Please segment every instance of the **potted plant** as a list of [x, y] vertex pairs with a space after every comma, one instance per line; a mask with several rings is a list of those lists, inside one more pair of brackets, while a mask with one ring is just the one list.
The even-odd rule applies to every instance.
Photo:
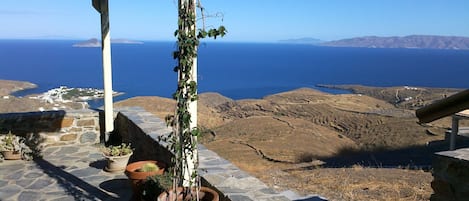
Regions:
[[193, 200], [210, 201], [219, 201], [219, 194], [214, 190], [210, 188], [202, 186], [201, 186], [197, 188], [177, 187], [175, 192], [174, 190], [168, 191], [164, 191], [158, 196], [157, 201], [189, 201]]
[[123, 143], [120, 145], [110, 145], [112, 146], [102, 148], [102, 151], [104, 156], [107, 160], [107, 165], [104, 169], [109, 172], [122, 172], [124, 171], [126, 167], [130, 157], [133, 153], [133, 151], [130, 145], [131, 144], [127, 144]]
[[[205, 30], [205, 26], [197, 31], [196, 26], [196, 11], [197, 7], [201, 10], [202, 20], [204, 20], [204, 10], [200, 2], [196, 0], [178, 0], [178, 28], [175, 33], [177, 40], [177, 51], [173, 52], [173, 57], [177, 59], [178, 63], [174, 70], [178, 75], [177, 89], [173, 96], [176, 101], [175, 115], [166, 117], [166, 123], [174, 129], [168, 139], [169, 148], [173, 154], [172, 165], [171, 171], [173, 180], [173, 184], [171, 189], [160, 194], [157, 200], [171, 200], [169, 201], [182, 200], [205, 200], [210, 197], [214, 200], [218, 201], [218, 195], [214, 190], [202, 191], [208, 188], [201, 187], [197, 170], [198, 166], [197, 137], [200, 132], [196, 127], [197, 121], [196, 116], [197, 108], [196, 104], [197, 96], [196, 62], [199, 39], [207, 37], [212, 37], [216, 39], [219, 36], [223, 37], [226, 32], [225, 28], [221, 26], [217, 29]], [[217, 194], [212, 196], [207, 194]], [[202, 199], [203, 195], [208, 195]]]
[[10, 130], [9, 133], [5, 135], [0, 136], [0, 150], [4, 159], [9, 160], [30, 159], [31, 154], [31, 150], [29, 148], [25, 143], [25, 138], [19, 136], [13, 135]]
[[167, 172], [162, 173], [164, 174], [159, 175], [155, 175], [148, 177], [147, 178], [143, 186], [142, 196], [143, 200], [147, 200], [152, 201], [157, 200], [158, 195], [172, 188], [172, 180], [173, 182], [171, 175]]
[[157, 161], [151, 160], [147, 160], [149, 161], [140, 161], [131, 163], [126, 166], [125, 173], [130, 180], [131, 180], [133, 193], [133, 200], [141, 200], [141, 198], [143, 190], [143, 186], [145, 185], [147, 178], [156, 175], [162, 175], [165, 169], [165, 164], [162, 163]]

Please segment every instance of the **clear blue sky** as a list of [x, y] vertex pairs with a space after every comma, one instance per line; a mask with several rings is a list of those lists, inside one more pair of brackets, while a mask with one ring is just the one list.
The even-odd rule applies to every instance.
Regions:
[[[283, 39], [310, 37], [326, 40], [331, 40], [361, 36], [402, 36], [415, 34], [469, 36], [469, 0], [235, 0], [201, 0], [208, 12], [212, 14], [219, 12], [224, 14], [224, 18], [214, 18], [207, 20], [209, 25], [223, 24], [229, 31], [228, 36], [221, 41], [240, 41], [273, 42]], [[91, 0], [0, 0], [0, 38], [11, 38], [78, 39], [86, 39], [99, 36], [99, 14], [91, 7]], [[141, 40], [174, 40], [173, 36], [177, 20], [176, 0], [110, 0], [111, 38], [125, 38]]]

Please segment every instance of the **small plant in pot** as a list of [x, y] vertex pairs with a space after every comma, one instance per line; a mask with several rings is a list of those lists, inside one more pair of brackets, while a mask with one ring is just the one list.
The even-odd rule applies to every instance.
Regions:
[[[176, 189], [178, 197], [179, 198], [175, 198], [172, 190], [173, 186], [173, 179], [170, 173], [166, 172], [162, 174], [154, 175], [147, 178], [143, 185], [143, 189], [141, 192], [142, 197], [139, 200], [151, 201], [158, 200], [170, 201], [175, 200], [195, 200], [197, 195], [196, 196], [195, 188], [192, 188], [191, 192], [186, 191], [190, 188], [185, 188], [179, 187]], [[219, 196], [217, 192], [209, 188], [205, 187], [199, 187], [198, 196], [203, 201], [205, 200], [210, 201], [219, 201]]]
[[32, 155], [31, 150], [25, 143], [25, 138], [19, 136], [13, 135], [10, 130], [8, 134], [0, 136], [0, 152], [1, 152], [4, 159], [9, 160], [16, 160], [23, 159], [28, 160], [32, 159]]
[[102, 148], [102, 151], [104, 156], [107, 160], [107, 165], [104, 169], [109, 172], [122, 172], [124, 171], [126, 167], [130, 157], [133, 153], [133, 151], [130, 145], [131, 144], [127, 144], [123, 143], [120, 145], [110, 145], [112, 146]]
[[157, 175], [161, 175], [163, 174], [165, 169], [165, 165], [164, 163], [152, 160], [147, 160], [149, 161], [140, 161], [131, 163], [127, 165], [125, 173], [132, 183], [133, 196], [133, 200], [141, 200], [142, 193], [143, 191], [143, 187], [145, 184], [147, 180], [147, 178]]
[[150, 177], [147, 177], [147, 178], [143, 186], [142, 196], [143, 200], [148, 201], [146, 200], [151, 201], [157, 200], [157, 196], [166, 191], [167, 190], [172, 188], [173, 181], [171, 176], [172, 175], [167, 172], [162, 173], [164, 174], [158, 175], [154, 175]]

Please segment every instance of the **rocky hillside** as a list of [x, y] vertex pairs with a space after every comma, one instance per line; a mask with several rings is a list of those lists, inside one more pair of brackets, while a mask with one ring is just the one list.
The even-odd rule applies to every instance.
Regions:
[[322, 46], [343, 47], [355, 47], [378, 48], [416, 48], [439, 49], [469, 49], [469, 37], [445, 36], [416, 35], [410, 35], [412, 36], [396, 37], [385, 37], [369, 36], [346, 39], [321, 43]]
[[[228, 146], [233, 147], [241, 147], [251, 151], [256, 150], [263, 157], [275, 160], [294, 163], [301, 160], [301, 155], [309, 155], [318, 157], [329, 156], [339, 153], [342, 149], [356, 148], [365, 149], [384, 148], [397, 148], [423, 144], [436, 139], [444, 133], [444, 128], [431, 128], [417, 124], [417, 120], [414, 115], [413, 110], [401, 109], [386, 101], [359, 94], [333, 95], [306, 88], [296, 90], [268, 96], [262, 99], [248, 99], [235, 101], [215, 93], [201, 94], [199, 106], [199, 126], [206, 129], [207, 133], [204, 139], [207, 146], [228, 154], [233, 152], [220, 147]], [[174, 111], [174, 103], [171, 99], [152, 97], [137, 97], [116, 103], [117, 107], [122, 106], [139, 105], [163, 118]], [[436, 132], [437, 136], [427, 134]], [[292, 144], [296, 144], [293, 148], [288, 148]]]
[[347, 90], [355, 94], [360, 94], [370, 96], [379, 99], [383, 100], [394, 105], [398, 108], [409, 109], [415, 110], [423, 106], [430, 104], [434, 101], [450, 96], [456, 93], [461, 91], [463, 89], [439, 88], [418, 87], [408, 86], [382, 87], [372, 87], [360, 85], [317, 85], [321, 87], [336, 89]]

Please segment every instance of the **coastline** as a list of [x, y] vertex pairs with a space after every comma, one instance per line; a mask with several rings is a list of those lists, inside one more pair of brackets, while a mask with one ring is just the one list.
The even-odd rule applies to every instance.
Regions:
[[[92, 108], [90, 102], [94, 103], [104, 98], [104, 90], [92, 88], [69, 88], [65, 86], [61, 86], [57, 88], [54, 88], [42, 93], [27, 93], [23, 96], [17, 96], [16, 93], [20, 93], [23, 91], [33, 90], [38, 88], [38, 85], [24, 81], [0, 80], [0, 90], [2, 98], [0, 100], [0, 105], [1, 107], [0, 112], [8, 112], [6, 113], [15, 112], [35, 111], [56, 110], [75, 109], [86, 108]], [[125, 94], [122, 92], [113, 92], [113, 96], [119, 96]]]
[[[398, 108], [409, 109], [415, 109], [435, 100], [443, 98], [463, 90], [458, 88], [439, 88], [425, 87], [403, 86], [378, 87], [374, 86], [368, 86], [356, 84], [337, 85], [327, 84], [317, 84], [313, 87], [303, 87], [319, 91], [330, 95], [351, 94], [365, 95], [386, 101], [394, 105]], [[102, 102], [104, 91], [100, 89], [88, 88], [70, 88], [65, 86], [61, 86], [39, 94], [33, 93], [23, 96], [31, 99], [35, 99], [50, 103], [85, 102], [88, 106], [99, 107]], [[0, 80], [0, 95], [5, 96], [14, 96], [18, 98], [15, 93], [38, 88], [36, 84], [26, 81], [4, 80]], [[113, 97], [121, 96], [126, 93], [121, 92], [113, 92]], [[298, 89], [290, 89], [280, 93], [290, 92]], [[271, 93], [263, 97], [267, 97], [278, 93]], [[132, 98], [133, 96], [123, 99], [123, 100]], [[252, 99], [263, 99], [261, 98], [249, 98]], [[214, 93], [212, 92], [203, 92], [206, 93]]]

